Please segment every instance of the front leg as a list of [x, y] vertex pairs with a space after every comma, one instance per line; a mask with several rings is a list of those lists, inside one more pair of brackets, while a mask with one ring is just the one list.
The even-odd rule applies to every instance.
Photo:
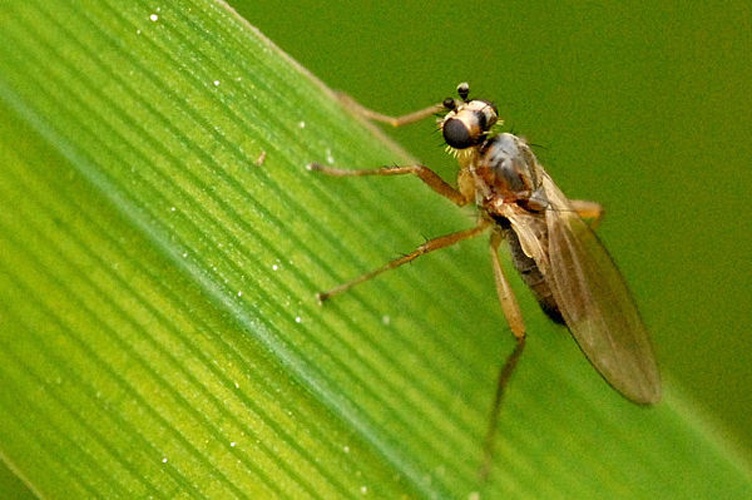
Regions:
[[420, 110], [397, 117], [389, 116], [367, 108], [348, 95], [341, 92], [337, 94], [342, 104], [353, 112], [370, 120], [388, 124], [394, 127], [398, 127], [416, 122], [446, 110], [443, 104], [435, 104]]
[[317, 163], [310, 163], [306, 168], [311, 171], [321, 172], [327, 175], [338, 177], [357, 176], [386, 176], [412, 174], [419, 178], [434, 191], [439, 194], [450, 200], [458, 206], [463, 206], [469, 203], [470, 200], [464, 196], [461, 192], [446, 182], [437, 174], [429, 168], [419, 164], [407, 166], [387, 166], [375, 169], [343, 169], [325, 166]]

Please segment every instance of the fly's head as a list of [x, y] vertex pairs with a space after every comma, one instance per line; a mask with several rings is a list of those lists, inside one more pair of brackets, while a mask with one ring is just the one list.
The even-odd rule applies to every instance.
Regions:
[[493, 128], [501, 124], [496, 106], [489, 101], [478, 99], [469, 99], [469, 87], [467, 83], [460, 83], [457, 88], [458, 98], [448, 98], [443, 101], [443, 105], [446, 109], [447, 113], [440, 122], [440, 127], [445, 141], [450, 151], [456, 154], [482, 144], [491, 134]]

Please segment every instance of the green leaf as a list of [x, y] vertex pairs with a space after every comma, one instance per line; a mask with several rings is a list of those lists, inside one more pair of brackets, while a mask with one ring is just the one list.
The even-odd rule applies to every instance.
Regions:
[[477, 477], [498, 364], [514, 345], [498, 310], [484, 242], [467, 242], [366, 284], [320, 308], [313, 295], [419, 244], [422, 237], [468, 227], [473, 220], [411, 179], [331, 179], [304, 171], [309, 160], [359, 168], [409, 160], [406, 155], [340, 106], [331, 93], [221, 2], [184, 1], [157, 8], [148, 3], [103, 1], [81, 7], [63, 1], [8, 2], [0, 18], [0, 102], [4, 118], [0, 132], [0, 326], [0, 454], [10, 473], [0, 477], [4, 489], [20, 494], [18, 479], [39, 496], [352, 496], [356, 495], [465, 497], [475, 492], [580, 496], [629, 495], [742, 496], [752, 493], [748, 468], [702, 424], [668, 379], [665, 401], [651, 410], [635, 407], [612, 392], [593, 371], [564, 330], [549, 325], [520, 286], [531, 337], [503, 409], [498, 440], [499, 453], [489, 483]]

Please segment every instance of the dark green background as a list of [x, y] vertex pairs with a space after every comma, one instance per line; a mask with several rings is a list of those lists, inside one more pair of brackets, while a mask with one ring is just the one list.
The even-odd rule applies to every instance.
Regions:
[[[469, 80], [475, 95], [494, 99], [511, 129], [538, 146], [537, 153], [555, 180], [572, 197], [596, 199], [605, 205], [607, 217], [599, 230], [632, 287], [650, 329], [664, 373], [671, 386], [698, 403], [698, 417], [710, 419], [729, 442], [738, 444], [747, 458], [752, 445], [749, 410], [752, 406], [752, 354], [750, 350], [751, 209], [746, 194], [751, 183], [752, 77], [752, 19], [750, 3], [676, 4], [672, 2], [632, 2], [627, 5], [571, 2], [397, 2], [355, 8], [348, 2], [236, 2], [231, 3], [253, 24], [330, 86], [345, 91], [366, 105], [393, 115], [410, 111], [449, 96], [459, 81]], [[451, 178], [453, 169], [429, 123], [392, 133], [419, 159]], [[384, 207], [384, 217], [399, 207]]]

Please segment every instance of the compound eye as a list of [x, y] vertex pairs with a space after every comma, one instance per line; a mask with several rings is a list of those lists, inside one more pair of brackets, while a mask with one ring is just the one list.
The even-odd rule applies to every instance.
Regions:
[[456, 118], [449, 118], [443, 125], [443, 135], [447, 144], [453, 148], [458, 149], [465, 149], [474, 145], [477, 140], [477, 134], [472, 133], [465, 122]]
[[474, 100], [467, 103], [463, 103], [447, 114], [442, 124], [442, 131], [446, 143], [454, 149], [465, 149], [482, 143], [486, 138], [490, 130], [497, 122], [497, 113], [495, 107], [487, 101], [479, 100]]
[[454, 99], [449, 97], [447, 97], [442, 103], [443, 107], [448, 110], [454, 110], [456, 107], [456, 103]]

